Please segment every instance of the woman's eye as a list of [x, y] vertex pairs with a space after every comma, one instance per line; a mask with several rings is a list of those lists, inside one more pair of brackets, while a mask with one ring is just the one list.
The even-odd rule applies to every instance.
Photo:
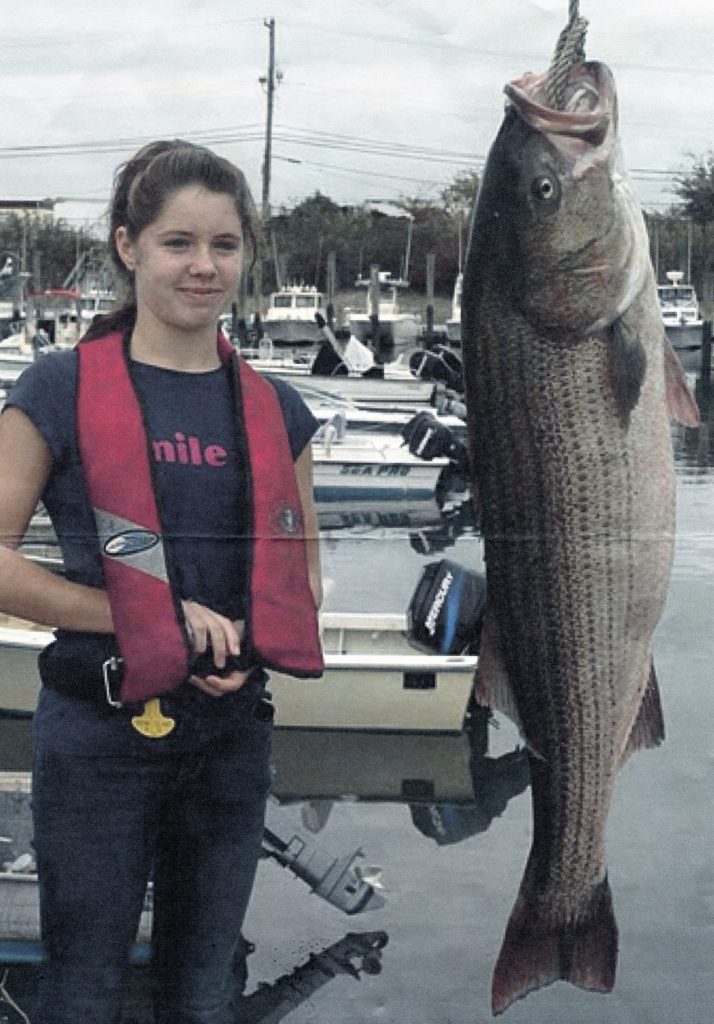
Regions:
[[187, 239], [181, 238], [169, 238], [164, 243], [169, 249], [176, 250], [182, 250], [186, 248], [189, 243]]
[[215, 246], [219, 251], [226, 253], [237, 253], [240, 249], [240, 244], [238, 240], [234, 239], [221, 239], [216, 241]]

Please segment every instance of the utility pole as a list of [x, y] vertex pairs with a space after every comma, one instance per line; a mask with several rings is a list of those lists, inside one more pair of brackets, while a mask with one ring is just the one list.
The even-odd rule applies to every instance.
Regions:
[[255, 295], [258, 315], [262, 313], [261, 305], [262, 291], [265, 233], [268, 228], [270, 217], [270, 189], [272, 149], [273, 112], [275, 85], [275, 18], [264, 19], [264, 26], [269, 30], [269, 58], [267, 75], [260, 78], [260, 83], [266, 87], [267, 101], [266, 131], [264, 157], [262, 168], [262, 198], [261, 207], [262, 227], [260, 251], [257, 258], [254, 277]]
[[262, 172], [262, 214], [266, 228], [270, 213], [270, 183], [271, 173], [273, 112], [275, 85], [275, 18], [263, 21], [269, 32], [269, 60], [267, 76], [260, 81], [266, 85], [267, 95], [266, 137]]

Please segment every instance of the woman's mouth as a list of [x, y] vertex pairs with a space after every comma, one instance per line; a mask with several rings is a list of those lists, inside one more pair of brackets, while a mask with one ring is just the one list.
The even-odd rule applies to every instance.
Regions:
[[185, 287], [177, 289], [183, 294], [193, 298], [203, 299], [216, 297], [222, 294], [220, 289], [201, 287]]

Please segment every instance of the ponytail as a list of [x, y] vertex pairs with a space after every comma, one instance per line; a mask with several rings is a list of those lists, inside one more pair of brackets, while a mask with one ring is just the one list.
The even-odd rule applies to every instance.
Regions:
[[89, 341], [117, 331], [125, 332], [133, 330], [136, 319], [136, 305], [132, 302], [128, 302], [105, 314], [99, 314], [94, 317], [89, 328], [79, 341]]

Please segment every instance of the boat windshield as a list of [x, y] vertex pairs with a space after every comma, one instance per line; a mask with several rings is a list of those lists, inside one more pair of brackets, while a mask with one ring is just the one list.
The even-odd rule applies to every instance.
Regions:
[[114, 298], [110, 296], [104, 297], [84, 296], [78, 300], [78, 305], [81, 312], [88, 312], [92, 313], [103, 312], [107, 312], [111, 311], [115, 303]]
[[298, 295], [296, 298], [296, 308], [315, 308], [320, 305], [317, 295], [312, 294], [310, 295]]
[[277, 308], [290, 308], [292, 305], [293, 295], [277, 295], [273, 297], [273, 306]]
[[680, 306], [690, 306], [696, 304], [696, 300], [694, 288], [690, 286], [661, 286], [658, 290], [660, 303], [663, 305]]

